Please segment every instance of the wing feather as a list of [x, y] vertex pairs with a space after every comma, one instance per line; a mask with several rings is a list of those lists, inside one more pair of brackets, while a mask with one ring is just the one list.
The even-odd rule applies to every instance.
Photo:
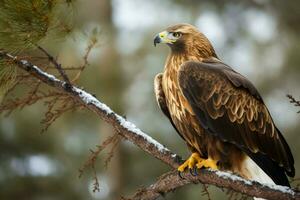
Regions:
[[295, 172], [294, 167], [294, 161], [289, 147], [280, 132], [275, 126], [267, 108], [255, 87], [245, 78], [223, 63], [210, 61], [206, 63], [194, 62], [190, 61], [183, 64], [180, 69], [178, 76], [179, 83], [181, 91], [191, 106], [196, 115], [199, 122], [208, 132], [218, 137], [223, 141], [232, 143], [251, 156], [264, 157], [257, 154], [266, 155], [278, 165], [283, 167], [288, 175], [293, 176]]

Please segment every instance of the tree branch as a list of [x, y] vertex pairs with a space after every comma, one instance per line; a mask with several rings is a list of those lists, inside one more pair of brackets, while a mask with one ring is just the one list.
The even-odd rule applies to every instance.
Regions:
[[37, 48], [47, 56], [49, 61], [53, 64], [63, 78], [66, 83], [69, 84], [70, 84], [69, 78], [68, 77], [61, 65], [62, 64], [59, 64], [53, 56], [48, 53], [45, 49], [38, 45], [37, 44]]
[[194, 176], [187, 172], [184, 173], [184, 179], [180, 178], [178, 174], [177, 170], [171, 171], [164, 174], [159, 177], [156, 183], [153, 184], [146, 188], [143, 188], [137, 191], [132, 197], [124, 200], [150, 200], [155, 199], [179, 188], [192, 183], [196, 184], [200, 183], [211, 184], [221, 188], [227, 188], [237, 192], [251, 196], [263, 198], [272, 200], [300, 199], [300, 195], [299, 192], [283, 186], [261, 184], [257, 182], [246, 180], [238, 176], [228, 172], [216, 171], [211, 170], [207, 169], [202, 169], [198, 176]]
[[[9, 54], [0, 51], [0, 59], [4, 59], [12, 61], [20, 68], [26, 71], [33, 76], [50, 86], [69, 95], [90, 110], [96, 113], [100, 118], [113, 126], [116, 132], [139, 147], [146, 152], [167, 164], [173, 168], [177, 168], [181, 160], [179, 156], [175, 154], [142, 131], [133, 124], [114, 112], [107, 106], [99, 101], [94, 96], [79, 88], [68, 84], [45, 72], [36, 66], [25, 60], [21, 60]], [[278, 200], [283, 199], [300, 199], [300, 193], [287, 187], [274, 185], [264, 185], [244, 179], [230, 173], [218, 171], [214, 171], [203, 169], [196, 178], [188, 173], [183, 174], [184, 179], [179, 178], [175, 171], [162, 175], [156, 183], [143, 190], [141, 190], [129, 199], [154, 199], [175, 189], [191, 183], [203, 183], [212, 184], [224, 188], [228, 188], [241, 193], [262, 198]]]

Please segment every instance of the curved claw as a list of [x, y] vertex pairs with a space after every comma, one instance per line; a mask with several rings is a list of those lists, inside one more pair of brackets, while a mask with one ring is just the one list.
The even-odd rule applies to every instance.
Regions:
[[182, 175], [182, 172], [180, 171], [178, 171], [178, 176], [182, 179], [184, 179]]
[[195, 167], [193, 168], [188, 169], [190, 170], [190, 174], [193, 176], [197, 176], [198, 175], [197, 170], [197, 168]]

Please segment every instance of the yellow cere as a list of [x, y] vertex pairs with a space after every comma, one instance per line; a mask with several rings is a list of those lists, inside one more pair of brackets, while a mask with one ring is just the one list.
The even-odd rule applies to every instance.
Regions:
[[162, 43], [172, 43], [176, 41], [175, 39], [168, 38], [168, 34], [170, 34], [166, 31], [162, 31], [164, 32], [159, 33], [159, 37], [161, 38]]

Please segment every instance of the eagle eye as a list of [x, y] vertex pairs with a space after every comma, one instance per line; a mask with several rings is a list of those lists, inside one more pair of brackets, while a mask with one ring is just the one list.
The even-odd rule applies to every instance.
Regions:
[[174, 37], [179, 38], [182, 34], [183, 33], [177, 32], [173, 32], [172, 35]]

